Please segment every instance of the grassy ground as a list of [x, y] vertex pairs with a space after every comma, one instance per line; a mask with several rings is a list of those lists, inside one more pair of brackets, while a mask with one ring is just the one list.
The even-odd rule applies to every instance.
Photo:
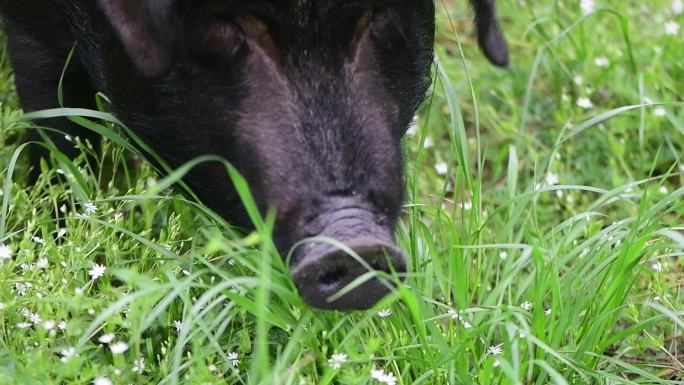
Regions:
[[[92, 173], [81, 160], [47, 168], [35, 187], [25, 186], [26, 162], [12, 158], [21, 151], [19, 136], [24, 127], [5, 57], [0, 75], [0, 144], [1, 199], [0, 244], [0, 272], [0, 384], [107, 384], [106, 378], [117, 384], [378, 384], [444, 384], [684, 384], [684, 303], [682, 263], [684, 252], [684, 106], [681, 88], [684, 77], [684, 27], [684, 18], [671, 0], [635, 1], [596, 0], [595, 12], [583, 16], [584, 1], [553, 1], [500, 1], [501, 20], [510, 42], [513, 64], [509, 70], [495, 70], [481, 57], [471, 37], [471, 22], [463, 1], [440, 3], [438, 15], [438, 50], [434, 91], [421, 113], [416, 131], [406, 139], [407, 178], [410, 194], [397, 238], [411, 256], [408, 281], [373, 311], [348, 314], [317, 312], [304, 306], [268, 240], [269, 226], [261, 224], [253, 234], [236, 235], [218, 220], [165, 187], [177, 177], [159, 179], [144, 165], [130, 167], [123, 148], [107, 140], [99, 157], [115, 175]], [[65, 228], [52, 221], [51, 210], [65, 200]], [[70, 184], [50, 185], [51, 176], [58, 172], [73, 176]]]

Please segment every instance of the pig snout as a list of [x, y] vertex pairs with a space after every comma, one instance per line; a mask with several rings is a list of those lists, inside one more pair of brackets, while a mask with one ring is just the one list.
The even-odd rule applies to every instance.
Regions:
[[[361, 310], [370, 308], [393, 289], [391, 280], [381, 278], [378, 273], [402, 273], [406, 271], [405, 255], [394, 243], [391, 230], [377, 223], [375, 214], [363, 208], [341, 208], [321, 215], [312, 225], [323, 229], [316, 234], [318, 239], [333, 238], [336, 242], [318, 240], [305, 243], [296, 250], [297, 256], [291, 268], [293, 278], [300, 294], [309, 305], [317, 308], [331, 310]], [[338, 242], [345, 245], [348, 250], [339, 247]]]

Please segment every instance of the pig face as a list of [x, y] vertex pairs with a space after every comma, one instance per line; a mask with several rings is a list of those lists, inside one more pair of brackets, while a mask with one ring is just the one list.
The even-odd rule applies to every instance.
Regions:
[[[301, 239], [317, 236], [328, 237], [344, 243], [360, 257], [360, 261], [326, 242], [311, 242], [293, 249], [289, 263], [295, 282], [303, 298], [313, 306], [325, 309], [364, 309], [373, 305], [391, 289], [375, 277], [332, 302], [329, 297], [370, 269], [405, 272], [405, 258], [392, 239], [404, 196], [401, 139], [428, 88], [434, 32], [434, 6], [432, 0], [249, 0], [99, 0], [99, 4], [124, 50], [133, 73], [120, 76], [118, 83], [128, 82], [128, 86], [110, 89], [117, 114], [174, 166], [204, 154], [216, 154], [228, 160], [246, 177], [262, 214], [272, 207], [277, 211], [274, 239], [283, 256]], [[249, 223], [221, 164], [204, 164], [186, 178], [203, 201], [232, 222], [248, 228]]]

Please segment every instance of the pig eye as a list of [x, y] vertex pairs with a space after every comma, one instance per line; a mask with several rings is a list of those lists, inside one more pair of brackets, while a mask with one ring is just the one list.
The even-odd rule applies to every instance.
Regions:
[[245, 37], [243, 31], [237, 24], [226, 18], [215, 16], [202, 15], [194, 18], [188, 28], [188, 48], [194, 58], [207, 65], [214, 66], [224, 64], [235, 56], [239, 51], [245, 42]]

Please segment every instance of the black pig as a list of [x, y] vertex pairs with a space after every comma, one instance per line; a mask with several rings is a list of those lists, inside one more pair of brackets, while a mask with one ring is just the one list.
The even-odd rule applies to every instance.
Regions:
[[[113, 113], [174, 167], [202, 155], [213, 154], [226, 158], [246, 177], [262, 213], [272, 205], [278, 209], [274, 238], [278, 249], [285, 254], [298, 240], [314, 236], [327, 236], [345, 243], [375, 270], [405, 272], [405, 258], [392, 239], [404, 195], [401, 140], [430, 83], [434, 33], [434, 5], [432, 0], [0, 0], [0, 5], [19, 94], [25, 111], [57, 107], [57, 88], [68, 53], [76, 42], [77, 54], [68, 67], [63, 81], [64, 106], [94, 108], [94, 92], [101, 91], [111, 98]], [[367, 270], [363, 265], [336, 248], [323, 243], [312, 243], [298, 248], [289, 262], [295, 282], [303, 298], [313, 306], [326, 309], [366, 309], [378, 301], [390, 290], [375, 277], [333, 302], [328, 298]], [[208, 206], [238, 226], [251, 226], [221, 163], [200, 165], [185, 180]], [[507, 49], [494, 15], [494, 0], [471, 0], [477, 19], [479, 41], [486, 55], [497, 65], [507, 64]], [[64, 119], [41, 123], [74, 135], [90, 136]], [[74, 150], [59, 134], [52, 137], [59, 148], [72, 156]], [[34, 161], [47, 154], [36, 151]]]

